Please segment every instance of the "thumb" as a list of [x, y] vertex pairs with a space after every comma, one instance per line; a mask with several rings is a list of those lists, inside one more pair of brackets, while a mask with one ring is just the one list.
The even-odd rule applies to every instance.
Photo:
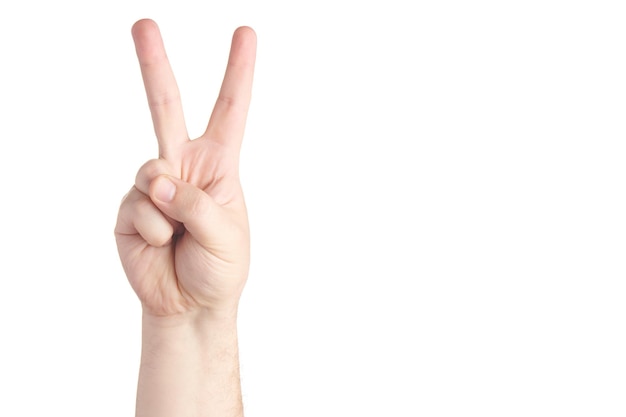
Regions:
[[191, 184], [177, 178], [166, 175], [160, 175], [150, 184], [150, 198], [163, 213], [184, 225], [186, 230], [202, 245], [206, 247], [214, 247], [219, 244], [219, 240], [228, 239], [223, 233], [228, 222], [225, 210], [218, 204], [207, 193]]

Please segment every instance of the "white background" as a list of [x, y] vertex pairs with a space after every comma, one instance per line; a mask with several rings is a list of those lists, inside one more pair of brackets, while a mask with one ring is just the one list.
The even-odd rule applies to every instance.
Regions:
[[156, 147], [129, 29], [134, 21], [147, 16], [158, 21], [182, 92], [190, 134], [202, 133], [221, 81], [233, 29], [250, 24], [258, 33], [258, 59], [253, 102], [242, 156], [242, 176], [252, 227], [253, 262], [240, 313], [240, 344], [244, 399], [247, 416], [624, 416], [626, 412], [626, 162], [626, 14], [621, 1], [314, 1], [112, 1], [99, 3], [61, 0], [1, 3], [0, 10], [0, 162], [2, 235], [0, 297], [0, 416], [127, 416], [133, 413], [140, 344], [140, 308], [119, 264], [113, 234], [117, 208], [142, 162], [155, 157]]

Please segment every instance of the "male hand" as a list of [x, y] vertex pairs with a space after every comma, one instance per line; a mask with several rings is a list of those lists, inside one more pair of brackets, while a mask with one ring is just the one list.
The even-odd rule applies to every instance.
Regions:
[[247, 277], [249, 265], [249, 230], [246, 210], [238, 173], [239, 155], [251, 94], [256, 48], [256, 36], [252, 29], [243, 26], [235, 31], [223, 84], [205, 133], [193, 141], [188, 137], [178, 88], [167, 57], [157, 24], [150, 20], [141, 20], [134, 25], [132, 31], [159, 148], [159, 158], [147, 162], [138, 172], [134, 185], [124, 199], [120, 207], [115, 233], [119, 254], [129, 282], [141, 301], [145, 313], [155, 317], [172, 316], [195, 311], [202, 311], [223, 316], [236, 314], [239, 298]]

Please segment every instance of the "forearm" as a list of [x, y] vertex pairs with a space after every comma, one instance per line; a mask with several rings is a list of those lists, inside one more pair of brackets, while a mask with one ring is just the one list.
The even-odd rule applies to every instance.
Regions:
[[136, 417], [146, 417], [175, 416], [180, 417], [203, 416], [235, 417], [243, 416], [240, 385], [236, 315], [230, 315], [218, 317], [212, 316], [205, 310], [175, 317], [154, 317], [144, 312], [142, 323], [142, 355], [138, 386]]

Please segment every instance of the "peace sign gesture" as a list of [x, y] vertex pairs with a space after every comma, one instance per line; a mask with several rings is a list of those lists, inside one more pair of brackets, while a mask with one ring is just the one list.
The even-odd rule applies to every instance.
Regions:
[[141, 20], [134, 25], [132, 31], [159, 148], [159, 158], [147, 162], [138, 172], [134, 185], [121, 204], [115, 232], [118, 249], [125, 272], [146, 313], [156, 316], [170, 316], [195, 310], [202, 310], [223, 315], [234, 314], [248, 273], [249, 261], [249, 231], [246, 209], [238, 174], [239, 154], [250, 100], [256, 49], [256, 37], [251, 28], [243, 27], [235, 30], [224, 80], [206, 131], [200, 138], [190, 140], [185, 123], [179, 91], [167, 57], [157, 24], [150, 20]]

